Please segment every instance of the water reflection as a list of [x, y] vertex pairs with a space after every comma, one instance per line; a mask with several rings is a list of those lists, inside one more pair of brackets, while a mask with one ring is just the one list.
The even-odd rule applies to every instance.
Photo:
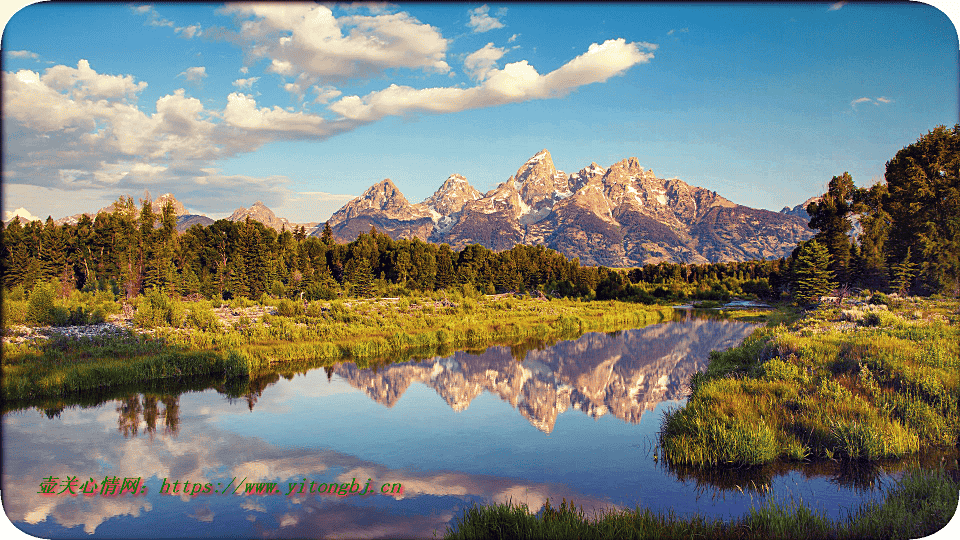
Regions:
[[[720, 516], [741, 515], [764, 493], [800, 483], [840, 509], [873, 496], [894, 465], [864, 470], [828, 463], [707, 471], [671, 467], [651, 459], [660, 412], [682, 401], [690, 375], [705, 366], [710, 350], [736, 345], [753, 327], [735, 322], [691, 318], [612, 334], [586, 334], [579, 339], [531, 349], [493, 347], [482, 353], [461, 352], [439, 358], [360, 369], [347, 363], [303, 374], [270, 374], [248, 380], [191, 381], [188, 386], [159, 383], [78, 398], [83, 407], [62, 400], [38, 404], [35, 409], [3, 414], [3, 498], [8, 517], [28, 533], [47, 538], [91, 535], [110, 537], [206, 537], [225, 536], [278, 537], [432, 537], [474, 502], [525, 502], [536, 508], [547, 498], [573, 500], [588, 513], [605, 508], [643, 506], [654, 510]], [[277, 482], [285, 494], [289, 483], [379, 481], [403, 484], [403, 494], [341, 497], [306, 493], [276, 496], [159, 494], [164, 479], [204, 483], [223, 490], [228, 482]], [[37, 494], [41, 478], [77, 476], [99, 480], [107, 476], [144, 478], [149, 491], [145, 496], [91, 497]]]
[[625, 422], [639, 423], [644, 412], [652, 411], [659, 402], [684, 398], [692, 374], [705, 368], [710, 350], [728, 348], [741, 342], [756, 326], [734, 321], [712, 321], [701, 319], [690, 320], [607, 334], [593, 333], [546, 348], [529, 350], [520, 363], [514, 359], [514, 352], [509, 347], [493, 347], [481, 354], [460, 352], [448, 357], [386, 366], [377, 370], [361, 369], [351, 364], [340, 364], [332, 371], [385, 407], [393, 407], [414, 381], [434, 389], [456, 411], [466, 410], [474, 399], [486, 391], [509, 403], [543, 433], [552, 433], [558, 415], [569, 409], [576, 409], [596, 419], [608, 413]]

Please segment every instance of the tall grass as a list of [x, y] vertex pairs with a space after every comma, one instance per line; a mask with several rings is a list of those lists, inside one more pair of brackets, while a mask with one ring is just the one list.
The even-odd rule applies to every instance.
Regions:
[[672, 462], [700, 466], [765, 463], [778, 459], [830, 458], [835, 459], [868, 460], [903, 456], [929, 446], [954, 445], [960, 440], [960, 382], [956, 375], [960, 360], [960, 328], [955, 320], [930, 323], [928, 314], [947, 305], [947, 313], [957, 313], [957, 301], [927, 301], [909, 305], [916, 318], [906, 319], [896, 312], [887, 313], [889, 324], [874, 326], [867, 320], [853, 331], [843, 329], [846, 319], [835, 309], [812, 313], [792, 325], [761, 328], [736, 348], [712, 354], [706, 371], [692, 377], [689, 403], [665, 416], [660, 434], [663, 456]]
[[873, 502], [849, 510], [845, 518], [834, 520], [818, 510], [809, 508], [801, 501], [780, 499], [774, 495], [767, 495], [763, 502], [740, 518], [710, 519], [698, 515], [679, 516], [674, 513], [654, 513], [647, 509], [611, 510], [589, 518], [571, 502], [563, 500], [559, 508], [552, 507], [548, 499], [536, 514], [526, 505], [509, 502], [468, 508], [448, 528], [444, 537], [448, 539], [565, 539], [569, 538], [594, 539], [714, 538], [719, 539], [818, 538], [854, 539], [867, 538], [918, 538], [932, 534], [943, 528], [956, 512], [960, 483], [942, 470], [930, 471], [917, 470], [907, 474], [890, 489], [882, 502]]
[[[456, 295], [459, 305], [423, 297], [395, 303], [374, 300], [340, 299], [327, 303], [311, 303], [305, 310], [302, 303], [281, 299], [275, 312], [255, 321], [243, 316], [236, 325], [222, 326], [208, 301], [186, 302], [171, 298], [158, 290], [138, 299], [134, 323], [153, 331], [154, 343], [163, 343], [159, 350], [132, 336], [96, 340], [78, 347], [58, 348], [45, 344], [4, 347], [4, 396], [42, 396], [74, 391], [92, 384], [76, 367], [85, 363], [102, 376], [105, 385], [125, 381], [131, 372], [124, 370], [114, 378], [107, 371], [121, 367], [112, 361], [114, 342], [131, 350], [121, 357], [139, 361], [137, 372], [141, 378], [186, 376], [182, 368], [178, 375], [179, 358], [205, 359], [213, 364], [204, 374], [228, 370], [223, 363], [229, 357], [245, 367], [249, 376], [272, 372], [283, 366], [318, 366], [345, 360], [372, 363], [449, 353], [454, 350], [499, 345], [541, 344], [553, 340], [575, 338], [584, 332], [639, 327], [672, 317], [672, 309], [611, 302], [540, 301], [516, 298], [497, 300], [478, 299], [474, 290]], [[165, 355], [175, 369], [161, 370], [154, 364], [144, 364], [147, 358]], [[233, 312], [260, 305], [237, 299]], [[48, 375], [42, 381], [30, 373], [32, 364]], [[190, 373], [203, 371], [191, 366]]]

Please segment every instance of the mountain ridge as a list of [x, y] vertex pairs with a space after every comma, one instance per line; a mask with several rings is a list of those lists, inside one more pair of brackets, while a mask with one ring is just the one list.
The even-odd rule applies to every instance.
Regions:
[[[351, 241], [372, 226], [396, 239], [411, 238], [446, 244], [458, 250], [476, 242], [499, 252], [519, 244], [543, 244], [587, 264], [626, 267], [659, 262], [703, 263], [788, 256], [798, 242], [814, 236], [803, 218], [793, 214], [750, 208], [733, 202], [712, 191], [685, 183], [678, 178], [664, 179], [643, 168], [636, 157], [625, 158], [605, 168], [594, 163], [571, 175], [556, 169], [549, 150], [543, 149], [525, 162], [514, 175], [481, 195], [462, 175], [451, 175], [434, 195], [417, 204], [410, 204], [389, 178], [373, 186], [332, 215], [328, 222], [336, 240]], [[310, 232], [311, 236], [321, 234], [322, 226]], [[452, 186], [462, 186], [462, 191], [453, 193]], [[444, 205], [436, 204], [442, 194]]]

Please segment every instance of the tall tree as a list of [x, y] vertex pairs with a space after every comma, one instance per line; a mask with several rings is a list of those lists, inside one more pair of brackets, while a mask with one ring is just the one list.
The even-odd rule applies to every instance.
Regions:
[[835, 289], [836, 284], [833, 280], [833, 273], [829, 268], [831, 260], [831, 256], [826, 247], [820, 244], [814, 239], [802, 243], [796, 258], [794, 269], [795, 275], [794, 287], [795, 291], [794, 295], [798, 305], [807, 306], [818, 302], [820, 297], [828, 294]]
[[887, 185], [879, 182], [868, 189], [857, 189], [854, 198], [854, 211], [858, 214], [861, 230], [858, 257], [851, 264], [854, 270], [855, 280], [862, 285], [875, 290], [887, 288], [887, 242], [891, 225], [891, 215], [883, 208], [888, 196]]
[[853, 198], [855, 189], [852, 177], [845, 171], [841, 176], [834, 176], [829, 183], [828, 190], [821, 198], [819, 202], [813, 202], [808, 205], [807, 211], [811, 218], [809, 227], [819, 231], [815, 238], [819, 244], [825, 247], [832, 257], [831, 269], [840, 281], [849, 283], [850, 249], [851, 241], [849, 237], [852, 226], [850, 218], [853, 208]]
[[890, 248], [887, 261], [894, 264], [904, 261], [907, 249], [912, 248], [912, 255], [919, 265], [916, 284], [922, 292], [942, 292], [953, 295], [960, 293], [960, 123], [949, 129], [941, 125], [898, 152], [886, 167], [886, 180], [889, 191], [887, 208], [892, 220]]

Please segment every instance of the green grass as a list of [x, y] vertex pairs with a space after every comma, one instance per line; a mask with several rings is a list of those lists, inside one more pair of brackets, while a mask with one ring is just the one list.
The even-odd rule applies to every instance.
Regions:
[[697, 515], [681, 517], [672, 512], [665, 514], [639, 508], [632, 510], [610, 510], [589, 518], [571, 502], [562, 501], [560, 507], [552, 507], [549, 498], [536, 515], [524, 504], [507, 503], [470, 507], [446, 530], [445, 539], [558, 539], [577, 538], [581, 539], [712, 538], [720, 539], [773, 538], [916, 538], [930, 535], [943, 528], [956, 512], [960, 482], [941, 470], [929, 471], [915, 470], [903, 476], [880, 503], [872, 502], [848, 511], [847, 517], [835, 521], [816, 509], [812, 510], [801, 501], [784, 501], [771, 494], [766, 496], [764, 502], [744, 516], [727, 520], [706, 518]]
[[[520, 349], [577, 337], [584, 332], [642, 327], [673, 317], [672, 309], [615, 302], [544, 301], [527, 298], [476, 299], [459, 297], [459, 303], [437, 303], [431, 298], [414, 298], [405, 302], [351, 299], [304, 305], [285, 300], [279, 301], [275, 312], [255, 321], [243, 315], [231, 326], [218, 323], [210, 301], [188, 302], [168, 299], [156, 293], [138, 299], [134, 323], [141, 328], [152, 329], [148, 336], [129, 334], [113, 338], [81, 339], [53, 339], [44, 343], [4, 345], [2, 390], [4, 399], [21, 400], [46, 398], [135, 381], [202, 376], [255, 376], [284, 369], [304, 370], [347, 360], [363, 365], [448, 354], [459, 349], [481, 349], [493, 345], [509, 345]], [[233, 312], [258, 305], [239, 298], [229, 303]]]
[[956, 445], [960, 434], [958, 371], [960, 364], [960, 331], [957, 301], [925, 300], [900, 304], [892, 312], [880, 311], [880, 324], [865, 316], [860, 323], [852, 323], [835, 308], [811, 312], [789, 326], [769, 326], [755, 332], [737, 348], [712, 353], [707, 370], [691, 379], [691, 395], [686, 405], [665, 415], [659, 436], [663, 455], [670, 462], [697, 466], [754, 465], [779, 459], [802, 460], [816, 458], [868, 460], [903, 456], [927, 447]]

